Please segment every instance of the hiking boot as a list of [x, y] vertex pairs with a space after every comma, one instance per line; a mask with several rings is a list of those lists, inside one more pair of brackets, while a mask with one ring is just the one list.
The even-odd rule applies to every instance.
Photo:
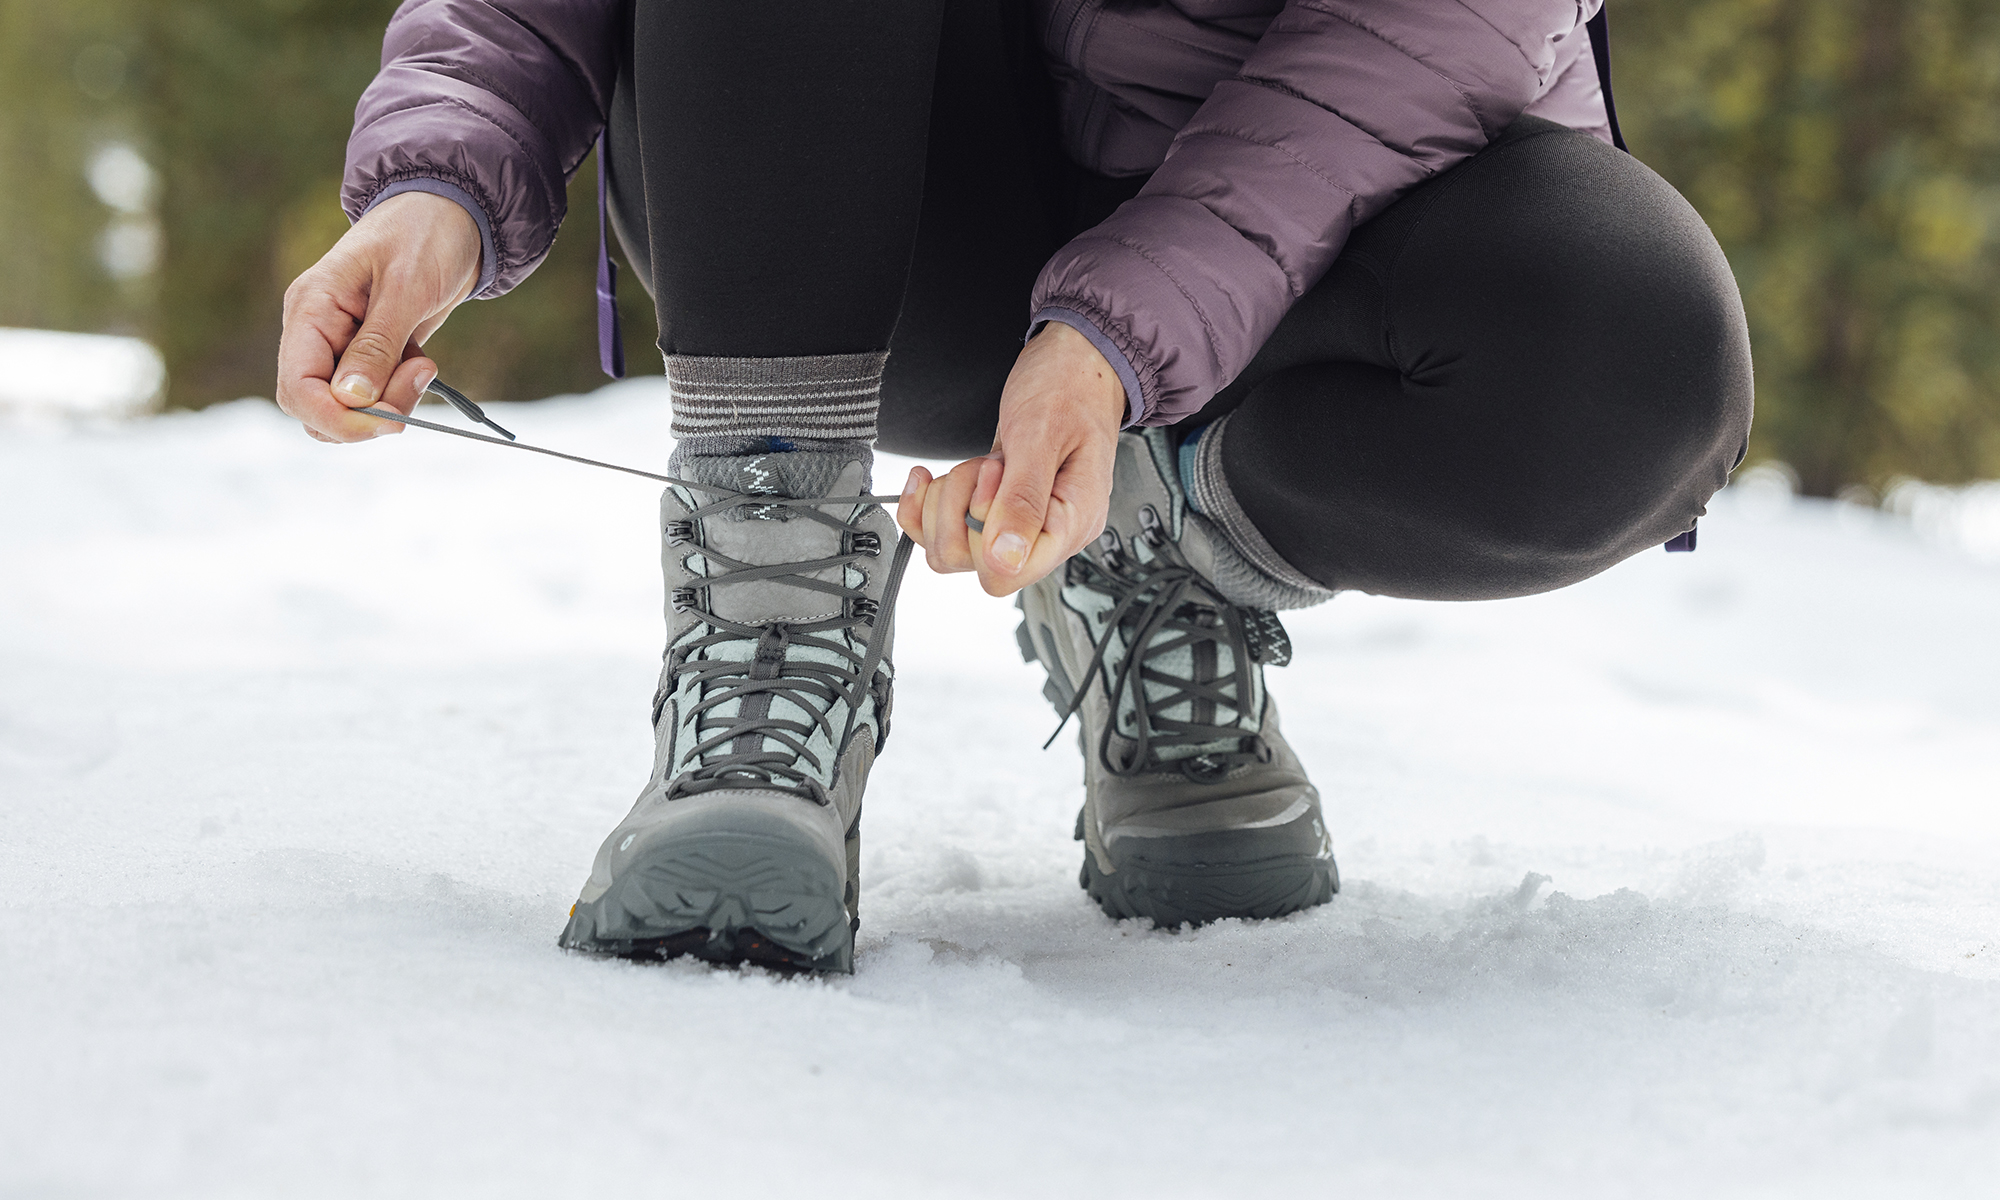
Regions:
[[670, 485], [661, 501], [670, 636], [655, 706], [656, 768], [632, 811], [604, 842], [559, 943], [564, 948], [639, 958], [678, 956], [849, 972], [859, 915], [859, 821], [866, 778], [888, 732], [891, 703], [891, 606], [907, 554], [889, 514], [867, 495], [868, 451], [797, 451], [688, 459], [694, 486]]
[[1120, 435], [1107, 530], [1059, 570], [1020, 592], [1022, 653], [1047, 670], [1046, 695], [1064, 716], [1081, 713], [1086, 795], [1075, 835], [1087, 845], [1080, 883], [1113, 918], [1140, 917], [1169, 928], [1232, 917], [1269, 918], [1327, 902], [1339, 883], [1317, 792], [1280, 732], [1276, 707], [1264, 687], [1263, 667], [1289, 662], [1290, 644], [1274, 612], [1230, 605], [1214, 586], [1215, 528], [1187, 507], [1167, 434], [1155, 430]]

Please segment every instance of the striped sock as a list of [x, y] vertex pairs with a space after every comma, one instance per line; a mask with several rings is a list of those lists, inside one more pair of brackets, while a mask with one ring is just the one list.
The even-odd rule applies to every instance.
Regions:
[[741, 436], [872, 442], [876, 435], [880, 387], [888, 352], [771, 358], [738, 358], [671, 355], [665, 358], [673, 405], [672, 433], [678, 438]]

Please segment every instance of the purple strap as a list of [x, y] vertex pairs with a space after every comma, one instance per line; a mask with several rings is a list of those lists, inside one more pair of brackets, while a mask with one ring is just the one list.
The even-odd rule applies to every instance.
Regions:
[[1677, 536], [1664, 545], [1667, 552], [1691, 552], [1696, 549], [1697, 537], [1697, 530], [1693, 528]]
[[626, 375], [620, 318], [616, 297], [617, 269], [608, 252], [607, 138], [601, 133], [596, 146], [597, 166], [597, 200], [599, 235], [596, 292], [598, 307], [598, 335], [601, 367], [606, 374], [615, 379], [622, 379]]
[[[1611, 82], [1611, 64], [1608, 29], [1608, 15], [1603, 5], [1598, 12], [1587, 24], [1586, 28], [1592, 51], [1613, 144], [1618, 150], [1630, 152], [1622, 135], [1616, 111]], [[1692, 543], [1687, 548], [1692, 549]]]

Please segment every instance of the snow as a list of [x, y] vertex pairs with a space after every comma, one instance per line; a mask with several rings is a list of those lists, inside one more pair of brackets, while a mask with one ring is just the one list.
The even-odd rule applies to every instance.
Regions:
[[[1589, 583], [1541, 598], [1459, 607], [1352, 597], [1289, 618], [1298, 662], [1271, 677], [1288, 730], [1325, 793], [1345, 883], [1333, 905], [1284, 920], [1169, 933], [1106, 920], [1075, 885], [1079, 767], [1067, 742], [1039, 751], [1055, 720], [1012, 645], [1012, 610], [967, 582], [913, 569], [902, 610], [896, 728], [869, 795], [857, 974], [837, 980], [577, 959], [552, 944], [601, 835], [623, 815], [650, 762], [646, 717], [660, 642], [652, 485], [419, 431], [356, 448], [314, 444], [262, 402], [118, 425], [0, 427], [0, 1197], [547, 1196], [629, 1191], [692, 1196], [999, 1196], [1796, 1197], [1992, 1195], [2000, 1136], [2000, 566], [1884, 514], [1751, 488], [1719, 497], [1694, 556], [1648, 553]], [[494, 414], [529, 441], [657, 469], [669, 450], [664, 392], [639, 382]]]
[[[0, 375], [0, 420], [12, 424], [92, 417], [122, 418], [141, 414], [157, 402], [166, 380], [164, 363], [156, 348], [137, 338], [31, 329], [0, 328], [0, 361], [6, 368]], [[123, 187], [130, 182], [120, 174], [128, 164], [113, 163], [114, 182]]]
[[1909, 519], [1920, 535], [1935, 543], [1958, 547], [1986, 561], [2000, 561], [2000, 481], [1989, 481], [1958, 487], [1943, 487], [1905, 479], [1892, 486], [1885, 498], [1885, 507]]

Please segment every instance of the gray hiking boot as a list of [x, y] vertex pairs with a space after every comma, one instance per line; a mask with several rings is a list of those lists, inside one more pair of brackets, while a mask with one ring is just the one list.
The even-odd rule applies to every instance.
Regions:
[[1214, 526], [1188, 509], [1165, 431], [1120, 435], [1110, 511], [1104, 535], [1059, 570], [1019, 593], [1024, 622], [1017, 635], [1025, 658], [1043, 663], [1049, 678], [1044, 692], [1063, 714], [1081, 713], [1086, 795], [1075, 835], [1087, 845], [1080, 884], [1114, 918], [1143, 917], [1164, 928], [1231, 917], [1268, 918], [1326, 902], [1339, 887], [1318, 793], [1280, 733], [1276, 708], [1265, 690], [1261, 668], [1289, 662], [1290, 644], [1274, 612], [1235, 607], [1214, 586]]
[[570, 949], [645, 958], [687, 955], [718, 961], [754, 961], [820, 970], [851, 971], [859, 895], [859, 820], [866, 779], [888, 731], [892, 688], [890, 608], [907, 554], [890, 516], [869, 496], [866, 456], [803, 451], [687, 460], [686, 468], [703, 487], [669, 486], [661, 501], [670, 639], [654, 709], [656, 760], [653, 774], [630, 814], [606, 839], [558, 944]]

